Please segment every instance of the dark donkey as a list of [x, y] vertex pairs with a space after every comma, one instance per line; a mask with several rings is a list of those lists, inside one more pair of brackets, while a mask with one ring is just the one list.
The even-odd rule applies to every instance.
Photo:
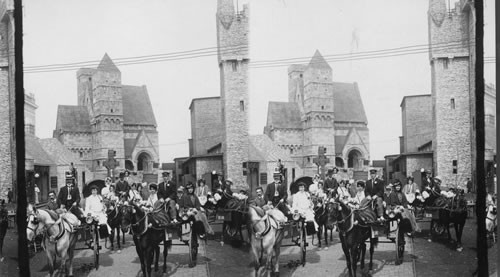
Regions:
[[[108, 220], [107, 221], [108, 224], [111, 228], [111, 233], [109, 238], [111, 245], [110, 251], [114, 251], [114, 241], [115, 235], [116, 233], [117, 240], [117, 244], [118, 248], [117, 253], [121, 253], [121, 249], [120, 236], [122, 215], [121, 211], [116, 203], [112, 202], [105, 202], [105, 204], [107, 208], [106, 212]], [[125, 232], [122, 231], [123, 239], [123, 244], [125, 244]]]
[[361, 257], [361, 261], [360, 268], [363, 269], [366, 250], [366, 240], [370, 239], [370, 255], [369, 270], [372, 270], [373, 266], [373, 261], [372, 261], [374, 249], [378, 242], [378, 238], [371, 238], [371, 228], [368, 226], [363, 226], [359, 224], [355, 224], [355, 217], [354, 210], [342, 202], [335, 201], [326, 203], [326, 208], [328, 216], [328, 220], [327, 225], [331, 225], [333, 222], [337, 224], [343, 251], [346, 258], [347, 267], [349, 272], [349, 276], [356, 276], [357, 263]]
[[328, 249], [328, 230], [330, 230], [330, 240], [334, 239], [333, 238], [333, 232], [334, 224], [327, 224], [328, 220], [328, 215], [326, 209], [326, 200], [316, 200], [317, 201], [314, 201], [315, 208], [314, 206], [315, 219], [318, 225], [319, 225], [317, 234], [318, 242], [318, 247], [321, 248], [321, 236], [324, 232], [325, 245], [325, 249]]
[[163, 273], [166, 273], [166, 261], [168, 253], [168, 249], [171, 248], [171, 241], [166, 241], [165, 229], [161, 228], [148, 227], [149, 222], [153, 222], [150, 216], [134, 203], [121, 206], [122, 220], [122, 229], [125, 230], [131, 229], [137, 253], [141, 262], [141, 267], [144, 277], [150, 277], [151, 275], [153, 259], [156, 255], [155, 266], [155, 271], [158, 271], [159, 246], [162, 241], [164, 242], [163, 263]]

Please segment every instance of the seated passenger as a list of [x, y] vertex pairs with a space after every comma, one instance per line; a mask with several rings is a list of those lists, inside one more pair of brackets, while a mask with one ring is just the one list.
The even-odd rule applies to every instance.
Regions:
[[298, 185], [299, 191], [293, 195], [292, 202], [292, 210], [294, 213], [298, 213], [305, 218], [306, 222], [314, 222], [315, 230], [318, 231], [318, 224], [315, 222], [314, 217], [313, 204], [311, 201], [309, 193], [305, 191], [305, 185], [303, 182], [299, 182]]
[[265, 199], [264, 201], [263, 190], [261, 187], [258, 187], [256, 188], [256, 192], [257, 196], [251, 201], [251, 205], [252, 204], [258, 207], [263, 208], [266, 204]]
[[402, 191], [402, 185], [400, 181], [396, 181], [393, 186], [394, 190], [392, 191], [390, 195], [387, 203], [387, 207], [392, 209], [396, 207], [396, 206], [400, 206], [404, 207], [404, 211], [402, 213], [402, 217], [408, 219], [410, 222], [413, 230], [417, 232], [421, 231], [416, 222], [415, 216], [414, 215], [409, 209], [409, 204], [404, 193]]
[[350, 194], [347, 188], [346, 187], [346, 182], [343, 180], [341, 180], [337, 189], [337, 191], [338, 199], [343, 202], [346, 203], [350, 197]]
[[208, 223], [208, 220], [206, 216], [205, 211], [201, 206], [200, 202], [198, 198], [194, 193], [195, 189], [193, 183], [189, 182], [186, 187], [186, 193], [180, 198], [178, 203], [179, 209], [179, 215], [182, 216], [183, 214], [193, 212], [195, 220], [202, 223], [205, 229], [208, 234], [213, 235], [214, 233], [211, 227]]
[[85, 209], [84, 211], [85, 215], [90, 215], [98, 220], [100, 226], [105, 224], [108, 230], [108, 234], [112, 233], [111, 232], [111, 227], [107, 223], [106, 207], [103, 203], [103, 199], [101, 195], [98, 194], [98, 189], [94, 184], [91, 188], [91, 195], [85, 199]]
[[[170, 220], [173, 224], [178, 222], [176, 218], [174, 219], [169, 219], [167, 212], [165, 209], [165, 202], [158, 201], [157, 190], [157, 186], [154, 182], [149, 185], [150, 197], [145, 201], [140, 202], [144, 205], [144, 210], [149, 213], [150, 213], [154, 224], [159, 227], [163, 227], [168, 225]], [[153, 224], [150, 223], [148, 227], [151, 227]]]

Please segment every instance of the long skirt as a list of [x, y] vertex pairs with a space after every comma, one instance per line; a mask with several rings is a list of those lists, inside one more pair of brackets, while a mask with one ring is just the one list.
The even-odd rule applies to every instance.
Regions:
[[421, 230], [418, 226], [416, 222], [415, 216], [411, 210], [405, 208], [402, 214], [402, 216], [404, 219], [408, 219], [410, 221], [412, 228], [413, 231], [417, 232], [421, 232]]

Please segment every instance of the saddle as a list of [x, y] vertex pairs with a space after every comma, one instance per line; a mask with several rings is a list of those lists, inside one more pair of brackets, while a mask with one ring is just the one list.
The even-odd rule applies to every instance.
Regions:
[[359, 222], [361, 224], [366, 225], [377, 221], [376, 219], [377, 217], [374, 208], [375, 201], [373, 201], [373, 199], [368, 200], [366, 198], [361, 201], [360, 206], [359, 208], [353, 210], [354, 220]]
[[281, 211], [275, 208], [264, 211], [262, 208], [254, 206], [254, 208], [259, 216], [262, 218], [258, 221], [260, 222], [264, 222], [265, 226], [263, 231], [260, 232], [254, 229], [256, 224], [252, 227], [255, 235], [257, 238], [261, 238], [267, 234], [271, 229], [272, 228], [278, 229], [282, 229], [283, 228], [282, 224], [286, 223], [287, 219]]
[[72, 213], [70, 212], [63, 212], [62, 210], [58, 210], [55, 212], [51, 210], [47, 210], [47, 211], [51, 217], [55, 220], [56, 220], [55, 224], [59, 224], [64, 221], [68, 224], [66, 225], [62, 224], [69, 227], [65, 227], [67, 232], [73, 233], [77, 231], [78, 227], [82, 226], [81, 225], [81, 221]]

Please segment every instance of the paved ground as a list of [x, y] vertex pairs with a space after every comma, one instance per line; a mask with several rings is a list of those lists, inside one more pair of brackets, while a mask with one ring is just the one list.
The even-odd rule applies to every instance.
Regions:
[[[374, 270], [370, 273], [366, 269], [357, 276], [423, 276], [427, 277], [436, 276], [471, 276], [477, 264], [475, 246], [475, 221], [471, 219], [467, 223], [463, 237], [464, 251], [460, 253], [450, 249], [453, 245], [443, 240], [432, 242], [427, 242], [426, 232], [412, 239], [407, 238], [403, 264], [398, 266], [394, 265], [395, 255], [395, 245], [391, 243], [380, 243], [374, 254]], [[188, 250], [186, 246], [174, 246], [169, 253], [167, 261], [167, 274], [158, 273], [154, 276], [252, 276], [253, 270], [251, 263], [252, 259], [248, 245], [233, 247], [229, 242], [222, 246], [218, 241], [211, 239], [205, 244], [201, 242], [198, 260], [198, 265], [192, 269], [188, 267]], [[299, 259], [299, 250], [298, 246], [288, 247], [283, 247], [280, 259], [280, 266], [281, 276], [347, 276], [347, 270], [344, 256], [342, 252], [337, 233], [333, 233], [333, 241], [328, 249], [319, 249], [315, 246], [309, 246], [307, 250], [307, 262], [305, 266], [289, 266], [289, 261], [295, 261]], [[75, 266], [74, 276], [140, 276], [140, 264], [130, 236], [127, 236], [127, 243], [121, 253], [112, 253], [106, 249], [101, 251], [101, 259], [99, 271], [92, 268], [92, 252], [88, 250], [77, 251], [74, 262]], [[5, 244], [6, 260], [0, 264], [0, 276], [17, 276], [17, 239], [14, 229], [9, 229]], [[48, 270], [44, 253], [40, 252], [33, 255], [30, 261], [32, 276], [47, 276]], [[490, 273], [494, 274], [496, 270], [496, 244], [489, 249]], [[423, 229], [429, 228], [427, 224], [422, 224]], [[220, 225], [213, 229], [220, 231]], [[368, 254], [366, 260], [370, 259]], [[160, 260], [160, 271], [162, 264]]]

